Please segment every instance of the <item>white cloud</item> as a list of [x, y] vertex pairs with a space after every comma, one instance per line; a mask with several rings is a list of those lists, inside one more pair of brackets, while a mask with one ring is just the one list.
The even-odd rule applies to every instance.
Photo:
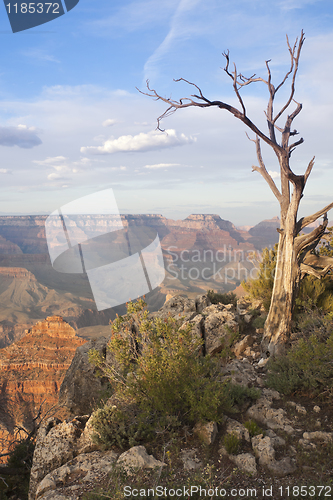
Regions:
[[52, 173], [47, 176], [48, 181], [49, 180], [52, 181], [67, 180], [68, 178], [63, 176], [63, 175], [56, 173]]
[[108, 127], [112, 126], [117, 123], [117, 120], [115, 119], [108, 119], [106, 120], [102, 123], [103, 127]]
[[0, 174], [12, 174], [12, 171], [8, 169], [1, 168], [0, 170]]
[[175, 163], [158, 163], [160, 164], [147, 165], [143, 168], [150, 169], [156, 169], [172, 167], [178, 166], [181, 164]]
[[172, 147], [193, 142], [197, 139], [190, 137], [186, 137], [183, 133], [178, 136], [174, 129], [169, 129], [162, 133], [156, 130], [145, 133], [141, 133], [135, 136], [129, 135], [120, 136], [118, 139], [110, 139], [105, 142], [103, 146], [95, 147], [92, 146], [88, 147], [81, 147], [80, 151], [85, 154], [89, 153], [92, 154], [110, 154], [118, 152], [149, 151], [164, 148]]
[[56, 167], [54, 166], [60, 163], [64, 163], [67, 159], [66, 157], [62, 156], [58, 156], [56, 157], [48, 157], [44, 160], [34, 160], [33, 162], [39, 165], [42, 165]]
[[37, 136], [35, 127], [29, 127], [25, 125], [19, 124], [21, 125], [6, 127], [0, 126], [0, 146], [5, 146], [10, 147], [17, 146], [25, 149], [29, 149], [42, 144], [41, 139]]

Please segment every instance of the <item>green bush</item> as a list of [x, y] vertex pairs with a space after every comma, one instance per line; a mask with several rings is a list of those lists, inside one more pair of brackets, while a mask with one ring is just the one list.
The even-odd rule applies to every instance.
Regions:
[[252, 420], [247, 421], [244, 423], [244, 427], [249, 431], [250, 437], [252, 437], [258, 435], [263, 434], [264, 431], [261, 428], [255, 421], [251, 419]]
[[[113, 362], [109, 364], [95, 349], [89, 352], [89, 360], [99, 368], [100, 372], [108, 377], [115, 393], [133, 401], [138, 409], [139, 421], [150, 423], [157, 433], [182, 425], [193, 424], [200, 421], [221, 421], [224, 410], [230, 409], [230, 399], [226, 389], [227, 383], [223, 382], [218, 360], [201, 356], [202, 339], [192, 333], [191, 325], [181, 328], [184, 319], [176, 320], [172, 317], [149, 319], [145, 302], [141, 299], [134, 303], [129, 303], [127, 316], [117, 318], [112, 325], [112, 335], [108, 346]], [[116, 425], [117, 415], [111, 412], [107, 414], [112, 422], [112, 426]], [[121, 432], [120, 443], [125, 439]], [[118, 417], [124, 419], [123, 414]]]
[[313, 333], [307, 338], [301, 338], [291, 349], [286, 355], [268, 361], [268, 374], [266, 384], [284, 394], [288, 395], [295, 392], [305, 393], [314, 396], [324, 395], [329, 398], [333, 398], [333, 334], [332, 332], [327, 336], [322, 333]]
[[126, 412], [113, 405], [106, 405], [102, 408], [100, 408], [93, 412], [91, 422], [94, 429], [93, 441], [102, 446], [102, 448], [107, 448], [113, 445], [123, 449], [123, 448], [135, 446], [145, 440], [149, 439], [150, 435], [149, 423], [141, 421], [138, 415], [133, 412], [133, 405], [129, 405]]
[[[331, 274], [319, 280], [313, 276], [306, 275], [301, 281], [297, 297], [295, 303], [295, 311], [296, 315], [309, 308], [319, 308], [326, 312], [333, 312], [333, 280]], [[272, 250], [265, 248], [262, 253], [262, 260], [259, 266], [257, 278], [242, 282], [243, 288], [247, 291], [252, 298], [261, 300], [267, 313], [270, 306], [274, 280], [277, 256], [278, 245], [276, 244]], [[321, 246], [318, 255], [333, 256], [333, 232], [331, 227], [330, 235], [332, 235], [327, 243]], [[256, 326], [258, 329], [262, 326]]]
[[267, 315], [263, 316], [257, 316], [252, 322], [252, 326], [257, 329], [262, 328], [264, 328], [265, 320], [266, 322]]
[[259, 265], [258, 274], [256, 278], [245, 281], [242, 282], [242, 286], [249, 294], [252, 298], [261, 300], [266, 311], [268, 312], [270, 305], [274, 281], [278, 245], [276, 244], [273, 249], [265, 248], [262, 253], [262, 260]]
[[260, 397], [261, 393], [259, 389], [252, 387], [251, 388], [244, 386], [236, 384], [229, 383], [227, 387], [227, 392], [232, 405], [233, 406], [238, 405], [236, 406], [241, 406], [249, 401], [256, 401]]
[[240, 441], [236, 434], [234, 433], [229, 433], [225, 435], [223, 442], [226, 450], [228, 454], [237, 454], [238, 451], [240, 447]]
[[212, 304], [224, 304], [222, 305], [232, 304], [235, 306], [237, 302], [237, 295], [231, 292], [225, 293], [217, 293], [212, 290], [208, 290], [207, 295]]

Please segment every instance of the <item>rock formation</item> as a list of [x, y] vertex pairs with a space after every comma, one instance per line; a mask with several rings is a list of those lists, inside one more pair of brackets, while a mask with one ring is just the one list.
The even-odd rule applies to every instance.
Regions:
[[31, 431], [32, 419], [43, 402], [43, 413], [58, 403], [58, 394], [61, 383], [78, 347], [83, 345], [86, 341], [76, 336], [74, 329], [59, 316], [53, 316], [39, 322], [27, 331], [22, 339], [8, 347], [0, 350], [0, 394], [1, 404], [0, 417], [1, 433], [0, 438], [3, 442], [12, 438], [15, 426], [19, 425], [26, 429]]
[[[197, 425], [192, 429], [184, 429], [186, 438], [177, 443], [177, 454], [173, 454], [167, 443], [162, 452], [149, 443], [148, 453], [144, 446], [134, 446], [120, 454], [118, 450], [101, 451], [94, 442], [92, 420], [87, 414], [62, 421], [52, 418], [42, 424], [38, 434], [30, 482], [29, 500], [57, 500], [81, 498], [85, 492], [91, 491], [105, 479], [106, 495], [114, 490], [120, 492], [119, 478], [126, 474], [125, 485], [134, 484], [141, 475], [133, 475], [138, 469], [156, 467], [159, 471], [150, 477], [148, 487], [152, 488], [164, 467], [171, 478], [173, 462], [176, 462], [177, 488], [187, 484], [195, 484], [189, 478], [203, 478], [213, 471], [214, 476], [209, 476], [212, 486], [222, 488], [220, 496], [226, 497], [231, 490], [245, 492], [247, 488], [257, 488], [257, 497], [265, 490], [269, 498], [275, 498], [274, 492], [281, 497], [287, 486], [295, 484], [312, 484], [313, 478], [308, 483], [310, 466], [303, 471], [304, 456], [302, 449], [307, 452], [327, 447], [333, 442], [333, 435], [320, 407], [316, 404], [307, 410], [301, 405], [293, 401], [285, 401], [277, 391], [263, 388], [263, 369], [258, 361], [260, 335], [245, 318], [260, 310], [260, 304], [240, 299], [235, 308], [222, 307], [217, 309], [210, 304], [207, 296], [201, 296], [194, 300], [183, 297], [172, 297], [162, 309], [152, 315], [163, 318], [169, 315], [176, 317], [182, 316], [196, 328], [199, 323], [196, 319], [201, 314], [204, 323], [212, 324], [215, 317], [221, 322], [221, 311], [225, 313], [225, 321], [235, 321], [240, 325], [247, 325], [233, 349], [238, 357], [222, 368], [226, 378], [238, 385], [256, 388], [259, 398], [255, 401], [247, 402], [242, 412], [225, 417], [218, 426], [213, 421]], [[87, 349], [92, 342], [78, 348], [75, 358], [62, 385], [64, 400], [68, 408], [77, 409], [80, 397], [85, 398], [85, 404], [80, 410], [88, 409], [88, 396], [94, 402], [95, 372], [87, 367]], [[240, 449], [234, 452], [228, 451], [222, 443], [229, 434], [239, 440]], [[207, 447], [217, 444], [218, 456], [212, 454], [207, 463]], [[107, 339], [102, 340], [96, 347], [101, 354], [105, 353]], [[215, 335], [225, 336], [223, 323], [216, 325]], [[258, 425], [254, 435], [247, 424], [248, 418]], [[252, 338], [250, 343], [243, 341], [250, 334]], [[226, 476], [226, 471], [233, 469], [231, 476]], [[200, 445], [197, 436], [206, 444]], [[112, 398], [112, 404], [118, 404]], [[75, 404], [70, 400], [75, 397]], [[285, 408], [279, 407], [284, 402]], [[193, 472], [197, 476], [189, 476]]]

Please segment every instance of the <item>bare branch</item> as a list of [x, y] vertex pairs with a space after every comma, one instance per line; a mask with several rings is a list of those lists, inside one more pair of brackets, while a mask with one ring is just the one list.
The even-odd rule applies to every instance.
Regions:
[[282, 196], [273, 179], [269, 173], [268, 172], [263, 161], [261, 151], [260, 140], [258, 136], [257, 135], [256, 140], [249, 139], [256, 144], [256, 148], [257, 158], [259, 163], [259, 167], [255, 166], [252, 166], [252, 171], [256, 171], [260, 173], [266, 181], [270, 187], [273, 193], [279, 202], [280, 204], [281, 202]]
[[[324, 220], [322, 224], [309, 233], [300, 235], [295, 238], [294, 243], [295, 254], [300, 257], [300, 259], [303, 263], [305, 256], [304, 249], [307, 252], [313, 250], [317, 245], [324, 234], [328, 223], [327, 215], [325, 214]], [[301, 251], [303, 253], [301, 256]]]
[[235, 63], [234, 64], [234, 77], [233, 84], [234, 90], [240, 103], [242, 107], [244, 117], [245, 115], [246, 117], [246, 111], [244, 103], [240, 95], [239, 91], [237, 87], [237, 71]]
[[333, 208], [333, 202], [325, 207], [314, 214], [306, 217], [301, 218], [297, 223], [296, 230], [297, 234], [298, 233], [305, 227], [314, 222], [320, 217], [327, 213], [327, 212]]
[[169, 106], [163, 114], [159, 116], [157, 120], [158, 124], [157, 129], [163, 131], [160, 127], [160, 123], [162, 119], [174, 113], [177, 109], [191, 107], [200, 107], [202, 108], [214, 106], [228, 111], [241, 121], [265, 142], [272, 147], [276, 154], [284, 152], [280, 146], [276, 143], [275, 143], [258, 128], [243, 112], [232, 106], [221, 101], [211, 101], [206, 98], [199, 87], [183, 78], [181, 78], [174, 81], [183, 81], [195, 87], [199, 91], [199, 95], [195, 94], [190, 96], [202, 102], [198, 102], [190, 98], [182, 98], [178, 101], [160, 96], [155, 90], [149, 87], [149, 81], [147, 81], [147, 87], [150, 93], [141, 91], [138, 89], [140, 93], [164, 102], [168, 104]]
[[321, 270], [316, 269], [309, 265], [302, 263], [300, 265], [301, 277], [302, 277], [307, 274], [315, 276], [318, 280], [324, 277], [328, 274], [329, 274], [331, 270], [333, 267], [333, 265], [328, 266], [325, 268]]
[[315, 157], [316, 156], [314, 156], [309, 163], [306, 171], [304, 175], [304, 179], [305, 183], [305, 185], [311, 172], [314, 165]]
[[316, 255], [312, 253], [307, 253], [305, 257], [303, 259], [303, 263], [316, 267], [324, 269], [331, 268], [333, 269], [333, 257]]
[[[297, 38], [293, 48], [291, 48], [288, 37], [287, 38], [287, 42], [292, 61], [291, 65], [291, 69], [285, 78], [283, 82], [284, 83], [289, 74], [293, 73], [290, 96], [287, 102], [277, 114], [274, 118], [274, 124], [278, 119], [286, 110], [289, 106], [293, 99], [295, 91], [295, 81], [298, 68], [301, 50], [304, 42], [305, 38], [303, 30], [302, 29], [300, 39], [298, 45], [296, 57], [295, 58], [295, 53], [298, 40]], [[281, 84], [280, 85], [278, 88], [280, 88]]]

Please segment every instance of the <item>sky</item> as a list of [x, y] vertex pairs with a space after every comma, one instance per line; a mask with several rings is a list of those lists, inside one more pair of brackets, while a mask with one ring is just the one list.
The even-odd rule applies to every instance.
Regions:
[[[190, 108], [180, 110], [163, 121], [164, 134], [156, 129], [156, 118], [166, 110], [166, 105], [142, 94], [146, 89], [146, 81], [163, 96], [177, 99], [192, 94], [189, 86], [173, 79], [184, 78], [199, 85], [206, 97], [237, 105], [230, 78], [225, 74], [223, 52], [229, 50], [231, 60], [243, 74], [266, 77], [265, 61], [271, 58], [272, 82], [279, 84], [289, 66], [286, 33], [292, 43], [304, 29], [306, 39], [302, 51], [294, 99], [303, 104], [303, 110], [293, 123], [305, 141], [292, 155], [291, 166], [296, 173], [303, 174], [312, 156], [316, 157], [315, 166], [307, 185], [300, 209], [300, 216], [313, 213], [333, 201], [333, 95], [333, 4], [330, 0], [193, 0], [80, 0], [76, 7], [54, 21], [17, 33], [12, 33], [4, 4], [0, 6], [0, 214], [48, 214], [72, 200], [112, 187], [120, 213], [156, 213], [174, 219], [182, 219], [194, 213], [217, 214], [237, 225], [254, 225], [263, 220], [279, 215], [279, 206], [265, 181], [251, 167], [257, 164], [254, 144], [246, 136], [246, 127], [225, 110]], [[268, 95], [265, 84], [257, 83], [243, 89], [243, 96], [250, 118], [266, 132], [265, 114]], [[268, 147], [263, 147], [264, 161], [274, 180], [279, 183], [278, 164]], [[283, 103], [289, 89], [287, 81], [276, 104]]]

